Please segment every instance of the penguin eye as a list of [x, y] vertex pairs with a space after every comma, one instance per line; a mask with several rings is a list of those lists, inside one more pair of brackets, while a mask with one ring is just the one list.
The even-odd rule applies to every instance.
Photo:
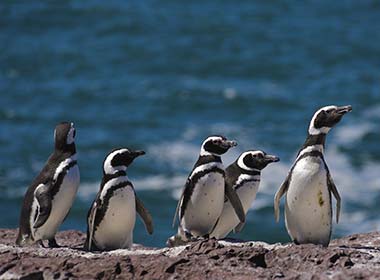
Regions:
[[324, 112], [328, 113], [331, 113], [334, 109], [329, 109]]

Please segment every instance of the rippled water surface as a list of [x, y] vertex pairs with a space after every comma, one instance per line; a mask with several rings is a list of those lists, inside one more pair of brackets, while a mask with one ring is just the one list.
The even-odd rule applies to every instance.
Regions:
[[331, 104], [352, 104], [354, 109], [330, 134], [327, 140], [326, 160], [342, 196], [343, 205], [340, 225], [334, 225], [334, 236], [379, 229], [380, 177], [380, 6], [378, 1], [282, 1], [190, 1], [61, 1], [56, 4], [44, 1], [3, 1], [0, 5], [0, 209], [0, 227], [17, 227], [21, 201], [26, 188], [39, 171], [53, 148], [53, 130], [57, 122], [68, 119], [76, 123], [77, 131], [77, 147], [82, 181], [74, 207], [61, 229], [85, 229], [87, 211], [99, 187], [103, 157], [113, 148], [126, 146], [147, 151], [146, 156], [140, 158], [130, 167], [128, 175], [134, 183], [137, 193], [151, 211], [155, 222], [155, 233], [152, 238], [146, 234], [142, 224], [138, 222], [135, 231], [135, 242], [162, 247], [167, 237], [174, 233], [171, 222], [181, 189], [197, 157], [200, 144], [207, 135], [217, 133], [237, 140], [240, 144], [223, 157], [226, 166], [247, 149], [262, 149], [281, 157], [281, 162], [270, 166], [264, 171], [259, 193], [248, 215], [248, 223], [242, 232], [232, 237], [273, 242], [289, 240], [282, 220], [276, 225], [273, 216], [273, 195], [284, 179], [298, 149], [303, 143], [309, 120], [318, 107]]

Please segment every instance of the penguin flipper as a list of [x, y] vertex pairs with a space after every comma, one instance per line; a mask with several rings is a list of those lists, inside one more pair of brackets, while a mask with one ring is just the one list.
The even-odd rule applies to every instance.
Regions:
[[39, 205], [39, 213], [33, 225], [33, 228], [38, 228], [44, 224], [47, 220], [50, 214], [52, 206], [52, 203], [50, 193], [50, 184], [41, 184], [39, 185], [38, 185], [34, 193]]
[[182, 193], [178, 202], [177, 205], [174, 217], [173, 218], [172, 225], [173, 229], [176, 223], [177, 216], [179, 216], [179, 212], [182, 206], [183, 209], [181, 210], [184, 211], [186, 207], [186, 202], [184, 206], [183, 203], [184, 196], [185, 192], [187, 187], [188, 189], [190, 182], [190, 180], [188, 179], [182, 191]]
[[100, 201], [98, 201], [98, 197], [93, 203], [88, 213], [87, 220], [88, 226], [87, 231], [87, 235], [86, 240], [84, 245], [84, 249], [88, 251], [92, 251], [94, 246], [93, 241], [94, 226], [97, 210], [100, 204]]
[[229, 200], [234, 209], [236, 214], [238, 217], [241, 223], [244, 223], [245, 221], [245, 212], [239, 197], [229, 184], [225, 184], [225, 195]]
[[323, 160], [327, 173], [327, 185], [329, 190], [334, 196], [336, 200], [336, 222], [339, 223], [340, 212], [341, 204], [341, 198], [338, 191], [336, 186], [334, 182], [328, 167], [327, 164], [323, 158]]
[[149, 234], [152, 234], [153, 232], [153, 220], [151, 215], [147, 209], [145, 207], [141, 200], [135, 195], [136, 209], [137, 213], [139, 214], [143, 221], [145, 225], [146, 229]]
[[181, 203], [183, 196], [183, 192], [182, 194], [177, 204], [177, 205], [173, 219], [172, 223], [172, 227], [173, 229], [176, 223], [177, 216], [178, 216]]
[[327, 184], [329, 189], [332, 193], [334, 196], [336, 200], [336, 223], [339, 223], [340, 212], [341, 204], [341, 198], [338, 191], [336, 186], [333, 180], [329, 171], [327, 173]]
[[274, 199], [274, 210], [275, 218], [276, 222], [279, 222], [280, 208], [279, 210], [280, 201], [281, 197], [287, 192], [289, 186], [290, 178], [290, 173], [291, 173], [290, 171], [285, 180], [282, 184], [279, 189], [276, 193]]
[[234, 229], [234, 233], [238, 233], [242, 230], [245, 225], [245, 222], [240, 222]]

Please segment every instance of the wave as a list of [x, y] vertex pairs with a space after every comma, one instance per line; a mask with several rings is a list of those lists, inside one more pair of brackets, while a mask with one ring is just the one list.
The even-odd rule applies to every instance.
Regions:
[[[157, 175], [144, 178], [131, 179], [133, 184], [136, 191], [159, 190], [174, 190], [172, 191], [180, 190], [180, 187], [183, 186], [186, 179], [185, 175], [172, 176]], [[81, 200], [85, 200], [85, 201], [94, 199], [96, 194], [98, 191], [100, 186], [100, 182], [86, 182], [81, 184], [78, 191], [78, 196]], [[178, 199], [180, 195], [179, 193]]]
[[360, 140], [366, 135], [375, 129], [375, 125], [369, 122], [362, 122], [360, 123], [356, 123], [348, 125], [346, 125], [338, 129], [338, 130], [335, 134], [335, 138], [338, 143], [344, 145], [352, 144]]
[[366, 109], [364, 113], [363, 112], [364, 117], [369, 118], [374, 118], [379, 119], [380, 117], [380, 104], [376, 105], [370, 107]]

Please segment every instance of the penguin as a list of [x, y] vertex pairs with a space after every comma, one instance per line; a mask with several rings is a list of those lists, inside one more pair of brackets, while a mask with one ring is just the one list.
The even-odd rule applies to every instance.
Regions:
[[97, 196], [88, 212], [87, 221], [87, 237], [84, 245], [84, 249], [90, 251], [105, 251], [130, 248], [133, 243], [133, 232], [135, 224], [136, 212], [140, 215], [144, 223], [149, 234], [153, 234], [153, 222], [150, 214], [141, 201], [136, 195], [133, 184], [129, 179], [126, 172], [127, 168], [136, 158], [145, 154], [145, 152], [140, 150], [134, 151], [127, 148], [121, 148], [114, 150], [107, 155], [103, 163], [103, 176]]
[[24, 198], [21, 211], [18, 235], [15, 243], [20, 246], [30, 245], [38, 242], [41, 246], [43, 240], [48, 240], [48, 247], [59, 247], [56, 241], [55, 236], [59, 227], [67, 216], [72, 205], [77, 192], [80, 181], [80, 175], [77, 160], [75, 142], [74, 143], [76, 131], [73, 123], [67, 122], [62, 122], [56, 126], [54, 133], [55, 147], [54, 151], [50, 156], [39, 174], [28, 188]]
[[320, 244], [327, 247], [330, 241], [332, 229], [332, 216], [331, 193], [336, 198], [336, 222], [339, 222], [341, 199], [328, 167], [324, 158], [324, 154], [326, 135], [342, 118], [347, 113], [352, 111], [352, 107], [349, 105], [340, 107], [336, 106], [327, 106], [320, 109], [315, 113], [310, 123], [306, 140], [304, 144], [298, 153], [296, 159], [285, 180], [275, 195], [274, 204], [275, 219], [278, 223], [279, 217], [279, 205], [281, 197], [285, 194], [285, 219], [287, 231], [294, 243], [299, 244], [311, 243], [316, 244]]
[[231, 189], [229, 185], [225, 186], [225, 174], [224, 167], [222, 163], [221, 156], [231, 148], [238, 144], [234, 141], [229, 141], [223, 136], [216, 135], [207, 137], [202, 144], [200, 154], [186, 182], [173, 219], [173, 226], [175, 225], [176, 219], [179, 213], [179, 223], [177, 235], [170, 237], [167, 242], [167, 246], [176, 246], [198, 238], [208, 238], [223, 209], [224, 200], [225, 194], [231, 202], [241, 222], [245, 222], [245, 217], [244, 210], [240, 201], [235, 192]]
[[[261, 172], [268, 164], [279, 161], [279, 158], [273, 155], [269, 155], [262, 151], [258, 150], [251, 150], [243, 153], [236, 159], [236, 161], [227, 167], [225, 172], [226, 180], [226, 185], [230, 186], [238, 196], [242, 204], [244, 211], [245, 216], [256, 197], [260, 182]], [[245, 224], [240, 222], [234, 211], [230, 201], [226, 198], [224, 202], [223, 211], [209, 237], [214, 237], [217, 239], [225, 238], [232, 230], [239, 232]]]

